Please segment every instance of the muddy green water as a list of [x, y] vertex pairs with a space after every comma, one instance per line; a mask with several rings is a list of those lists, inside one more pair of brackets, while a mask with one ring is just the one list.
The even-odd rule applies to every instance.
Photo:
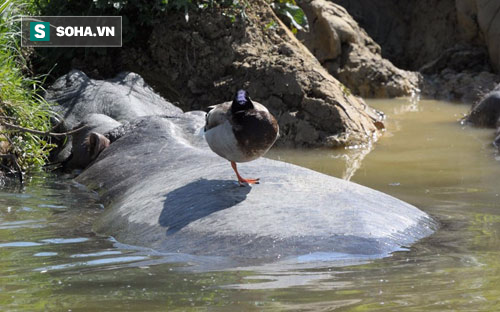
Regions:
[[162, 255], [151, 250], [116, 243], [111, 237], [95, 236], [90, 226], [102, 209], [97, 198], [64, 178], [47, 175], [33, 176], [23, 190], [6, 184], [0, 193], [0, 311], [168, 311], [176, 310], [243, 311], [263, 310], [278, 311], [445, 311], [500, 311], [500, 160], [491, 144], [494, 132], [460, 125], [458, 121], [467, 110], [468, 106], [430, 101], [414, 103], [404, 99], [387, 101], [369, 101], [372, 105], [384, 111], [388, 116], [386, 133], [369, 153], [365, 150], [330, 151], [324, 150], [300, 151], [274, 150], [268, 156], [301, 165], [331, 175], [345, 178], [382, 191], [409, 202], [434, 216], [441, 224], [439, 231], [408, 249], [386, 258], [349, 266], [332, 266], [327, 263], [318, 263], [309, 268], [269, 266], [255, 269], [223, 271], [193, 270], [189, 258]]

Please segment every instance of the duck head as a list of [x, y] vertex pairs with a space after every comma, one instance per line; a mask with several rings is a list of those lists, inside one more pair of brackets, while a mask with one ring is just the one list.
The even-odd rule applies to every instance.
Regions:
[[254, 109], [254, 106], [248, 94], [245, 90], [238, 90], [233, 100], [231, 107], [231, 113], [234, 114], [239, 112], [246, 111], [252, 109]]

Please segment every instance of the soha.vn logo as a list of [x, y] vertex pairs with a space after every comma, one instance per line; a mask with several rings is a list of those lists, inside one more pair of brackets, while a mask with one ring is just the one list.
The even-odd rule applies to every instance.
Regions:
[[[97, 26], [94, 32], [92, 27], [73, 26], [64, 27], [60, 26], [56, 28], [56, 36], [61, 37], [97, 37], [95, 36], [104, 37], [110, 37], [115, 36], [115, 28], [106, 26], [102, 27]], [[50, 41], [50, 22], [30, 22], [30, 41]]]

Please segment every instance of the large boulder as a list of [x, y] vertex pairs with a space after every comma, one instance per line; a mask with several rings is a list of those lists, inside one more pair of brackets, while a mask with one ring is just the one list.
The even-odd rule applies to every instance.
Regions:
[[343, 7], [326, 0], [304, 0], [299, 2], [310, 22], [310, 31], [302, 34], [305, 44], [331, 74], [348, 87], [356, 94], [365, 97], [392, 97], [410, 95], [418, 90], [419, 77], [417, 73], [402, 70], [393, 65], [390, 61], [382, 57], [380, 46], [374, 42]]
[[[355, 259], [359, 257], [380, 257], [409, 245], [431, 233], [434, 223], [428, 215], [413, 206], [380, 192], [352, 183], [279, 161], [262, 159], [240, 165], [240, 172], [245, 175], [261, 178], [261, 184], [250, 187], [240, 187], [228, 162], [211, 152], [203, 137], [202, 130], [205, 120], [205, 112], [197, 111], [180, 114], [171, 103], [163, 101], [158, 112], [156, 104], [133, 101], [118, 88], [109, 88], [104, 91], [97, 89], [91, 98], [82, 93], [60, 90], [57, 97], [62, 104], [59, 109], [60, 113], [76, 123], [87, 115], [104, 114], [113, 120], [117, 116], [128, 121], [104, 134], [112, 143], [75, 179], [99, 194], [105, 208], [94, 227], [98, 233], [112, 236], [121, 242], [154, 248], [161, 251], [204, 256], [214, 256], [232, 259], [235, 265], [264, 263], [309, 254], [319, 255], [315, 260], [330, 259], [340, 253], [343, 259]], [[111, 113], [117, 111], [137, 112], [137, 107], [142, 107], [141, 116], [132, 119]], [[148, 93], [148, 87], [139, 80], [128, 88], [140, 94]], [[98, 110], [93, 103], [101, 103]], [[172, 110], [175, 114], [163, 114]], [[104, 96], [108, 101], [99, 101]]]

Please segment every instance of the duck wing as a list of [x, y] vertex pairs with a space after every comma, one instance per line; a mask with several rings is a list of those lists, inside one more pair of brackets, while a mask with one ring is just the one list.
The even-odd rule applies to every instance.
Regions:
[[207, 107], [210, 109], [207, 113], [206, 116], [205, 132], [224, 123], [228, 118], [228, 111], [230, 110], [231, 106], [231, 102], [227, 102], [220, 104]]

